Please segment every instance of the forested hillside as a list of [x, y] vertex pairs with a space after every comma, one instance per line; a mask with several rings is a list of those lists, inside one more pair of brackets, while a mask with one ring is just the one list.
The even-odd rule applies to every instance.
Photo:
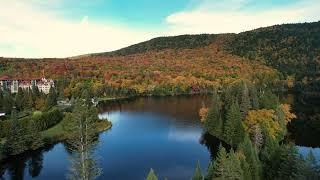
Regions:
[[[236, 81], [245, 79], [257, 82], [272, 82], [271, 79], [276, 80], [280, 88], [294, 86], [301, 91], [317, 91], [320, 87], [319, 75], [320, 61], [320, 22], [312, 23], [278, 25], [254, 30], [237, 34], [225, 34], [211, 35], [207, 34], [197, 35], [185, 35], [170, 37], [161, 37], [127, 47], [113, 52], [99, 53], [61, 59], [16, 59], [0, 58], [0, 75], [6, 75], [16, 78], [32, 78], [41, 76], [42, 74], [60, 81], [60, 90], [63, 95], [69, 97], [73, 95], [77, 95], [85, 89], [97, 96], [150, 95], [170, 95], [204, 93], [211, 93], [213, 89]], [[281, 81], [277, 81], [280, 76]]]
[[[213, 89], [219, 88], [224, 85], [243, 79], [261, 81], [272, 83], [274, 79], [277, 79], [278, 73], [272, 69], [258, 62], [253, 62], [235, 55], [227, 54], [221, 47], [227, 35], [214, 35], [215, 37], [210, 40], [211, 44], [200, 47], [196, 47], [208, 43], [208, 39], [199, 37], [210, 37], [207, 35], [199, 35], [193, 40], [192, 36], [185, 36], [186, 38], [177, 42], [171, 41], [166, 45], [164, 40], [158, 47], [165, 48], [161, 50], [155, 47], [150, 45], [149, 49], [156, 49], [141, 53], [135, 52], [125, 56], [105, 56], [102, 54], [98, 56], [90, 56], [68, 59], [21, 59], [17, 60], [11, 59], [0, 59], [3, 70], [0, 75], [8, 75], [14, 78], [32, 78], [41, 76], [43, 73], [48, 77], [58, 80], [59, 90], [63, 97], [80, 96], [85, 88], [93, 96], [124, 96], [147, 95], [167, 95], [188, 94], [211, 93]], [[146, 41], [144, 44], [154, 44]], [[191, 42], [188, 44], [183, 44], [186, 42]]]
[[115, 55], [120, 56], [133, 54], [142, 53], [149, 51], [157, 51], [165, 49], [190, 49], [202, 47], [206, 46], [213, 42], [213, 41], [217, 36], [218, 35], [210, 34], [202, 34], [200, 35], [185, 35], [166, 37], [160, 37], [152, 39], [151, 40], [140, 43], [118, 50], [111, 52], [92, 54], [92, 56], [113, 56]]
[[280, 71], [285, 75], [293, 75], [298, 82], [298, 86], [308, 87], [309, 90], [315, 90], [320, 89], [319, 75], [320, 69], [320, 22], [315, 22], [311, 23], [277, 25], [245, 32], [232, 36], [226, 44], [225, 48], [231, 53], [237, 55], [253, 60], [264, 62], [268, 65]]

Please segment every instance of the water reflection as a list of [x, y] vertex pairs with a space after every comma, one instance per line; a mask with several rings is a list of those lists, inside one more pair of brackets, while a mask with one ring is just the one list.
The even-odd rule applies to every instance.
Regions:
[[39, 176], [43, 167], [43, 153], [49, 151], [54, 147], [52, 146], [45, 147], [47, 148], [34, 151], [30, 151], [17, 156], [11, 157], [2, 162], [0, 162], [0, 175], [1, 179], [5, 179], [9, 178], [13, 180], [19, 180], [24, 179], [25, 175], [25, 173], [28, 173], [30, 177], [35, 178]]
[[304, 96], [297, 96], [294, 98], [293, 105], [293, 109], [297, 116], [297, 119], [291, 122], [289, 126], [289, 131], [291, 135], [292, 138], [298, 146], [315, 147], [320, 147], [320, 139], [317, 137], [320, 137], [320, 99], [312, 97]]

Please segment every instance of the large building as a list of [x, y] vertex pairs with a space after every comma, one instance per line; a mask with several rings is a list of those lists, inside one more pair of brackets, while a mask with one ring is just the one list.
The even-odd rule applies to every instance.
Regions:
[[3, 91], [3, 89], [7, 89], [12, 93], [17, 93], [19, 88], [26, 89], [32, 89], [33, 86], [37, 86], [39, 90], [40, 91], [46, 94], [48, 94], [50, 90], [51, 87], [55, 87], [54, 81], [51, 79], [42, 78], [36, 79], [27, 80], [23, 79], [11, 79], [11, 78], [7, 76], [3, 76], [1, 77], [0, 78], [0, 87]]

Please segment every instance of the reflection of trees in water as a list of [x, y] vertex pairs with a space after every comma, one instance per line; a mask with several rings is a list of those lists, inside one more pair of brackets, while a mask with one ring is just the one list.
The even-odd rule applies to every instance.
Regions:
[[219, 148], [220, 144], [228, 150], [232, 149], [231, 148], [230, 145], [229, 145], [217, 138], [208, 133], [204, 133], [206, 134], [202, 134], [200, 141], [201, 144], [206, 146], [210, 153], [210, 156], [211, 160], [215, 159], [215, 158], [217, 155]]
[[297, 116], [297, 119], [291, 122], [288, 128], [292, 138], [293, 138], [296, 144], [302, 146], [315, 147], [319, 147], [320, 145], [320, 139], [316, 137], [320, 137], [320, 99], [318, 98], [304, 96], [304, 97], [300, 96], [296, 96], [293, 105], [293, 109]]
[[29, 151], [19, 155], [10, 157], [6, 159], [2, 162], [0, 164], [0, 179], [5, 179], [4, 175], [6, 171], [7, 173], [8, 171], [8, 176], [13, 180], [20, 180], [24, 178], [25, 170], [27, 167], [28, 169], [29, 175], [33, 178], [35, 178], [39, 176], [41, 172], [43, 165], [43, 153], [49, 151], [53, 148], [54, 145], [50, 146], [48, 146], [45, 148], [34, 151]]
[[124, 111], [131, 112], [149, 112], [158, 113], [162, 114], [169, 115], [176, 118], [190, 120], [196, 120], [200, 118], [198, 114], [199, 110], [203, 105], [207, 105], [211, 100], [210, 96], [204, 96], [196, 95], [194, 96], [185, 96], [163, 97], [154, 97], [136, 98], [127, 100], [123, 100], [119, 102], [115, 101], [116, 102], [108, 102], [100, 105], [100, 112]]

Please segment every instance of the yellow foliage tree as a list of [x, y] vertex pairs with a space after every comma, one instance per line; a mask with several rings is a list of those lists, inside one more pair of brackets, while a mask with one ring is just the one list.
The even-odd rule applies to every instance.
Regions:
[[273, 138], [276, 138], [280, 136], [283, 134], [283, 130], [282, 130], [277, 117], [274, 110], [260, 109], [262, 110], [253, 110], [249, 111], [244, 122], [245, 127], [249, 134], [253, 134], [256, 126], [259, 125], [260, 127], [264, 127]]
[[291, 106], [288, 104], [281, 104], [280, 107], [285, 115], [285, 120], [286, 124], [287, 124], [292, 121], [292, 120], [296, 118], [296, 115], [295, 114], [290, 112], [291, 110]]

